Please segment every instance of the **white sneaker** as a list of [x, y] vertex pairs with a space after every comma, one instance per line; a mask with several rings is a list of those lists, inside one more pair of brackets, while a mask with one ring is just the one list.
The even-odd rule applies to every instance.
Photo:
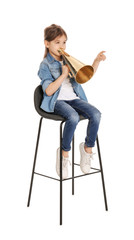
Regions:
[[[68, 158], [62, 157], [62, 179], [66, 179], [68, 176], [68, 161], [70, 164], [71, 166], [71, 164]], [[56, 166], [56, 171], [59, 177], [60, 177], [60, 148], [58, 148], [57, 151]]]
[[91, 166], [91, 159], [93, 159], [93, 157], [94, 153], [90, 153], [92, 154], [86, 152], [84, 148], [84, 142], [79, 145], [79, 146], [81, 158], [80, 159], [80, 167], [82, 172], [85, 173], [85, 174], [90, 172]]

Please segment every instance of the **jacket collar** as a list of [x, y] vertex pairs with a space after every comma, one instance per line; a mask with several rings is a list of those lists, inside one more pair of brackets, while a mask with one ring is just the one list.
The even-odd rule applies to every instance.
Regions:
[[[53, 63], [54, 61], [59, 62], [58, 60], [57, 60], [48, 52], [46, 57], [49, 63]], [[63, 59], [64, 65], [65, 63]]]
[[60, 61], [56, 60], [48, 51], [47, 58], [48, 62], [51, 63], [55, 61], [58, 62]]
[[47, 56], [46, 57], [49, 63], [51, 63], [55, 61], [54, 57], [48, 52]]

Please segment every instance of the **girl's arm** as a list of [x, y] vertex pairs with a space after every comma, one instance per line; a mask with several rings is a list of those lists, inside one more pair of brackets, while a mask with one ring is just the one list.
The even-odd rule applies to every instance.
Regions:
[[57, 78], [54, 82], [50, 83], [48, 87], [47, 87], [45, 91], [48, 96], [50, 96], [54, 94], [58, 89], [62, 83], [63, 81], [68, 75], [70, 71], [67, 65], [63, 65], [65, 66], [62, 66], [62, 73], [59, 78]]
[[99, 65], [100, 61], [104, 60], [103, 61], [107, 58], [106, 57], [104, 54], [105, 51], [103, 51], [99, 53], [95, 59], [92, 65], [92, 66], [94, 69], [94, 73], [95, 73]]

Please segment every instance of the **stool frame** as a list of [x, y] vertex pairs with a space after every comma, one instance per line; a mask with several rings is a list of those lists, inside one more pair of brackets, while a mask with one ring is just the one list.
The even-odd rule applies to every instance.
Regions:
[[74, 166], [80, 166], [80, 164], [75, 163], [74, 160], [74, 146], [75, 142], [74, 137], [73, 135], [72, 144], [72, 177], [70, 177], [66, 179], [62, 179], [62, 134], [63, 124], [65, 121], [66, 120], [61, 121], [60, 126], [60, 179], [49, 176], [42, 174], [38, 173], [35, 171], [37, 156], [39, 143], [41, 130], [42, 123], [43, 117], [41, 117], [39, 122], [39, 126], [38, 131], [36, 144], [35, 151], [33, 166], [32, 171], [30, 186], [28, 197], [27, 207], [31, 206], [30, 205], [32, 191], [34, 176], [34, 174], [49, 178], [60, 182], [60, 225], [62, 225], [62, 214], [63, 216], [62, 207], [63, 207], [62, 204], [63, 201], [62, 196], [62, 185], [63, 181], [70, 180], [72, 180], [72, 195], [74, 195], [74, 179], [76, 178], [85, 176], [97, 173], [101, 173], [102, 186], [103, 190], [104, 200], [105, 206], [105, 210], [108, 211], [108, 207], [106, 193], [104, 177], [103, 170], [102, 162], [101, 157], [100, 149], [98, 135], [96, 139], [97, 147], [99, 161], [100, 169], [91, 167], [94, 171], [87, 174], [83, 174], [75, 176], [74, 175]]

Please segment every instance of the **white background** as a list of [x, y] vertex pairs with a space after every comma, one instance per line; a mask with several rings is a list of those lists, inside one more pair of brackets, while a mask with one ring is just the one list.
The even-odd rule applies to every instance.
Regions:
[[[11, 238], [15, 240], [28, 239], [63, 239], [77, 238], [97, 240], [102, 239], [119, 239], [123, 237], [130, 240], [134, 238], [133, 228], [134, 202], [133, 184], [134, 180], [133, 173], [134, 166], [133, 145], [134, 124], [133, 103], [133, 86], [134, 76], [133, 69], [134, 51], [133, 44], [134, 40], [133, 27], [133, 1], [116, 0], [110, 1], [103, 0], [85, 1], [44, 1], [24, 1], [7, 0], [1, 1], [0, 8], [0, 88], [1, 119], [0, 130], [1, 147], [0, 156], [0, 213], [1, 239], [6, 240]], [[109, 211], [105, 212], [100, 174], [75, 180], [75, 195], [71, 197], [71, 181], [63, 182], [63, 226], [59, 226], [59, 182], [35, 176], [30, 208], [26, 207], [38, 127], [39, 117], [34, 108], [33, 101], [33, 93], [35, 88], [40, 82], [37, 72], [44, 53], [43, 34], [44, 28], [53, 23], [60, 25], [64, 28], [68, 35], [68, 39], [66, 51], [79, 60], [87, 64], [91, 64], [96, 56], [100, 51], [105, 50], [107, 58], [105, 62], [101, 62], [98, 70], [92, 80], [83, 85], [85, 91], [90, 103], [96, 106], [102, 113], [102, 118], [99, 133], [100, 144], [105, 178]], [[59, 143], [59, 122], [53, 122], [45, 120], [43, 125], [38, 157], [37, 170], [45, 174], [47, 170], [50, 175], [56, 176], [55, 169], [55, 153]], [[76, 161], [79, 162], [79, 153], [78, 146], [80, 142], [84, 140], [86, 128], [86, 120], [78, 125], [76, 132]], [[96, 155], [93, 163], [94, 167], [98, 164]]]

